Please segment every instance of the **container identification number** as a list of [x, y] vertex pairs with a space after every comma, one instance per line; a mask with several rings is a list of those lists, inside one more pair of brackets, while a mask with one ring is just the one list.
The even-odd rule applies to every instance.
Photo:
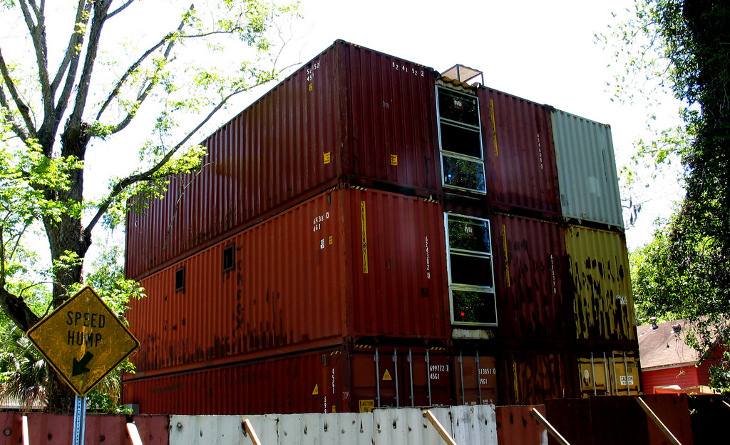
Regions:
[[402, 65], [394, 61], [392, 63], [392, 67], [394, 70], [406, 73], [409, 73], [415, 76], [425, 77], [425, 71], [422, 69], [418, 69], [414, 67], [409, 68], [408, 66], [404, 64]]
[[313, 220], [313, 232], [317, 232], [315, 231], [321, 230], [321, 223], [330, 218], [330, 214], [329, 212], [325, 212], [324, 214], [316, 216]]
[[314, 72], [320, 68], [320, 62], [316, 62], [312, 64], [311, 68], [307, 68], [306, 71], [307, 75], [306, 79], [309, 83], [310, 82], [314, 79]]
[[430, 380], [439, 380], [441, 376], [441, 373], [445, 372], [449, 372], [449, 366], [447, 365], [430, 365]]

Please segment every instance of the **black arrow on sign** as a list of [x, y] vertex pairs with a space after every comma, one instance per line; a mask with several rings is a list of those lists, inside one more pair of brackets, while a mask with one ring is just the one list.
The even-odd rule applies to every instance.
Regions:
[[87, 351], [81, 360], [77, 360], [74, 356], [73, 360], [72, 375], [75, 376], [89, 372], [91, 370], [87, 366], [88, 364], [94, 356], [93, 354]]

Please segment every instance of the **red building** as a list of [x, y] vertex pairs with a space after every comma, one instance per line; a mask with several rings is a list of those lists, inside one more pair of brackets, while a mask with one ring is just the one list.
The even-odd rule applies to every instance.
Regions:
[[642, 381], [645, 394], [674, 392], [695, 393], [711, 393], [709, 386], [709, 369], [712, 359], [699, 363], [699, 353], [685, 342], [686, 330], [686, 320], [678, 320], [639, 326], [637, 330], [639, 343]]

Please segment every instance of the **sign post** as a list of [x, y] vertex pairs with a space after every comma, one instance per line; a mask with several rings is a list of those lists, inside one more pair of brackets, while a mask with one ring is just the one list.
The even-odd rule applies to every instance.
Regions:
[[76, 394], [74, 421], [74, 445], [83, 445], [83, 438], [85, 423], [85, 397], [88, 392], [127, 357], [139, 348], [139, 342], [100, 297], [89, 287], [85, 287], [30, 329], [27, 333], [28, 337], [54, 369]]

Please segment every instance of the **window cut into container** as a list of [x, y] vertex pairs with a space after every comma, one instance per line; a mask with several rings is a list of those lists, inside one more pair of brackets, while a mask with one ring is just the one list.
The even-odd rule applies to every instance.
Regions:
[[235, 244], [230, 244], [232, 245], [226, 246], [223, 250], [223, 271], [227, 271], [232, 270], [235, 266]]
[[452, 324], [497, 325], [496, 303], [489, 222], [483, 219], [451, 214], [445, 214], [446, 241], [449, 261], [448, 262], [449, 285], [451, 304]]
[[184, 292], [185, 288], [185, 268], [183, 267], [178, 269], [175, 272], [175, 291], [178, 292]]
[[439, 127], [439, 140], [442, 162], [443, 179], [443, 186], [481, 192], [486, 192], [481, 129], [479, 121], [478, 97], [445, 88], [437, 87], [438, 99]]

